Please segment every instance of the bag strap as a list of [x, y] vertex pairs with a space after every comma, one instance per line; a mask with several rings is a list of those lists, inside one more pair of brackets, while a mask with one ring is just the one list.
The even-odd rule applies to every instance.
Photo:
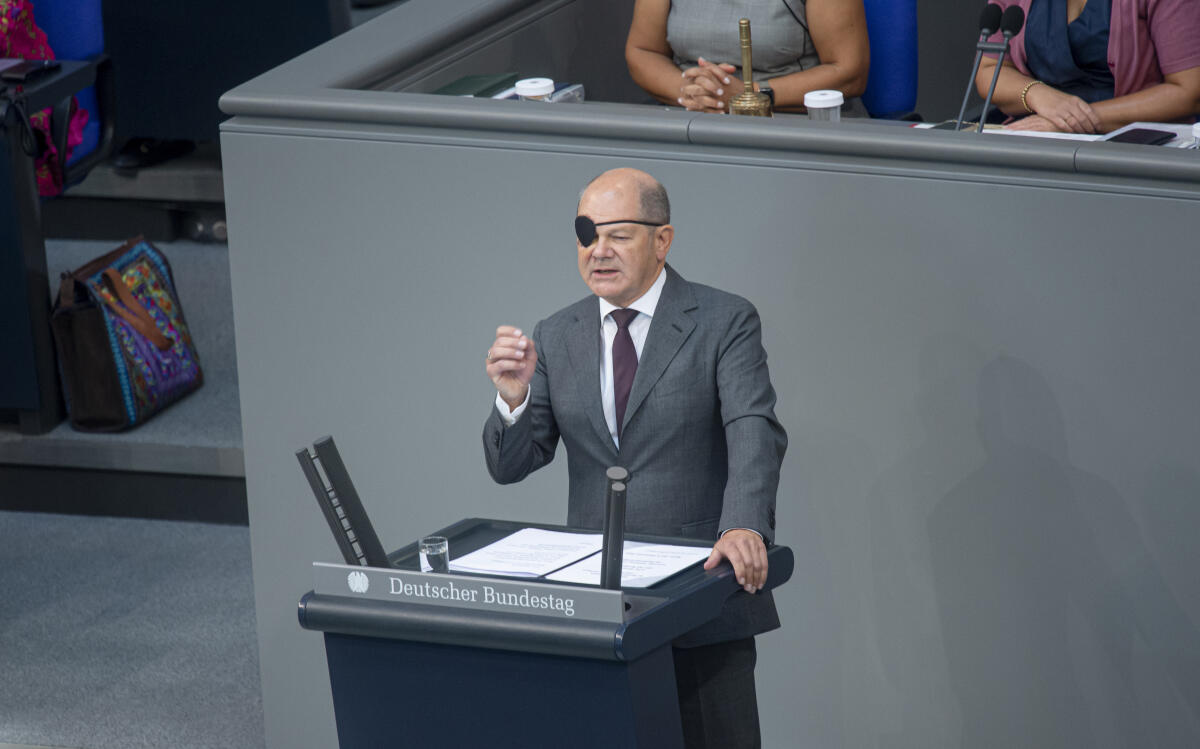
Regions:
[[141, 234], [128, 240], [120, 246], [109, 252], [66, 274], [86, 283], [88, 279], [104, 268], [110, 265], [131, 249], [145, 240]]
[[99, 257], [93, 259], [84, 265], [74, 270], [63, 272], [60, 277], [60, 286], [57, 306], [62, 309], [70, 308], [76, 303], [79, 284], [86, 287], [88, 283], [88, 279], [117, 260], [128, 251], [144, 241], [143, 235], [139, 235], [128, 240], [115, 249]]
[[119, 273], [114, 268], [106, 268], [101, 275], [111, 290], [116, 294], [121, 303], [101, 298], [107, 306], [159, 349], [164, 350], [173, 347], [173, 341], [161, 332], [148, 312], [132, 293]]
[[76, 288], [77, 282], [74, 276], [69, 272], [63, 272], [60, 277], [60, 287], [55, 310], [71, 308], [76, 302]]

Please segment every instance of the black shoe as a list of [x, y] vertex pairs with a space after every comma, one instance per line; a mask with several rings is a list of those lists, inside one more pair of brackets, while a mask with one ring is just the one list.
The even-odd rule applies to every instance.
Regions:
[[110, 160], [114, 168], [121, 170], [133, 170], [153, 166], [189, 153], [195, 149], [195, 143], [187, 140], [162, 140], [147, 138], [133, 138], [126, 142], [119, 152]]

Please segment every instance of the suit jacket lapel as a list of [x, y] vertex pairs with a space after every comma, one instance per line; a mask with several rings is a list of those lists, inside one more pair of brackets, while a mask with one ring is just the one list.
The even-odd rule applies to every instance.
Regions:
[[629, 422], [696, 326], [695, 321], [685, 312], [697, 306], [688, 284], [668, 265], [664, 270], [668, 275], [643, 348], [625, 412], [623, 429]]
[[592, 425], [606, 446], [616, 454], [616, 450], [604, 416], [600, 388], [602, 343], [598, 301], [595, 296], [577, 306], [575, 321], [567, 336], [566, 346], [573, 373], [572, 379], [577, 385], [579, 398]]

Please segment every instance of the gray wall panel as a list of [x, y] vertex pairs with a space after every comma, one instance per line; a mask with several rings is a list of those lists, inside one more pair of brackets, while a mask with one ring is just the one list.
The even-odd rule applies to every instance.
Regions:
[[290, 453], [324, 433], [334, 434], [386, 546], [398, 546], [431, 529], [474, 514], [559, 523], [566, 516], [564, 460], [513, 487], [494, 486], [483, 466], [478, 434], [494, 393], [481, 368], [496, 323], [526, 326], [587, 292], [576, 272], [570, 223], [579, 186], [601, 169], [630, 163], [655, 173], [670, 189], [678, 234], [670, 259], [683, 276], [745, 295], [760, 307], [782, 421], [792, 437], [780, 490], [778, 539], [796, 550], [796, 576], [777, 596], [785, 625], [760, 641], [759, 692], [767, 747], [1190, 746], [1200, 740], [1200, 588], [1195, 579], [1200, 553], [1190, 539], [1200, 517], [1200, 409], [1194, 396], [1200, 358], [1193, 346], [1200, 264], [1190, 242], [1196, 201], [805, 168], [800, 156], [746, 149], [758, 166], [703, 162], [718, 149], [692, 146], [686, 156], [609, 157], [584, 141], [540, 151], [432, 144], [393, 128], [369, 140], [253, 134], [235, 123], [222, 136], [267, 738], [271, 747], [328, 747], [335, 737], [321, 641], [295, 624], [295, 601], [310, 587], [309, 562], [336, 559], [336, 550]]

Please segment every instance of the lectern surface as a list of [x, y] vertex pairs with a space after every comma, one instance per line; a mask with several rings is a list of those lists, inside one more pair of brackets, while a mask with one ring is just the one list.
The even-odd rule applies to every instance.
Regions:
[[[301, 601], [299, 615], [303, 627], [327, 632], [614, 660], [633, 660], [718, 616], [727, 597], [743, 594], [727, 563], [709, 572], [696, 564], [647, 588], [618, 591], [542, 578], [516, 579], [469, 573], [421, 573], [416, 542], [389, 554], [390, 570], [318, 563], [314, 568], [315, 588]], [[451, 558], [477, 550], [523, 528], [532, 527], [563, 531], [582, 531], [565, 527], [470, 518], [436, 532], [449, 540]], [[776, 546], [767, 551], [770, 563], [767, 590], [786, 582], [792, 571], [792, 553], [787, 547]], [[628, 540], [708, 547], [706, 541], [631, 534]]]

